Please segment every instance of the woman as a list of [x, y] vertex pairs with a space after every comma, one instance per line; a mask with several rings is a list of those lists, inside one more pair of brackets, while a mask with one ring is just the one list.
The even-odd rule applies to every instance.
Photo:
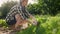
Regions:
[[[11, 28], [12, 26], [14, 30], [15, 29], [19, 26], [22, 26], [22, 29], [24, 29], [27, 28], [28, 24], [27, 22], [29, 21], [28, 18], [31, 18], [35, 20], [33, 21], [34, 23], [32, 24], [37, 25], [37, 22], [34, 21], [36, 21], [34, 17], [26, 10], [26, 5], [27, 7], [28, 0], [20, 0], [20, 3], [16, 5], [11, 8], [9, 13], [8, 14], [6, 18], [7, 24], [11, 26]], [[26, 23], [26, 27], [24, 26]], [[24, 27], [25, 27], [26, 28], [24, 28]]]

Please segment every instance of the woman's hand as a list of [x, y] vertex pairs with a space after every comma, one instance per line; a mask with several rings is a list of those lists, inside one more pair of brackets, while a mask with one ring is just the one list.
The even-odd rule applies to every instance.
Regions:
[[30, 16], [31, 20], [30, 20], [33, 25], [37, 25], [37, 20], [35, 19], [36, 18], [31, 15]]

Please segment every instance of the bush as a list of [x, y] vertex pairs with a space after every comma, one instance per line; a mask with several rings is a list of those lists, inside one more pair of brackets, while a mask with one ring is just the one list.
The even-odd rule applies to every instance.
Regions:
[[46, 16], [48, 17], [44, 16], [46, 17], [43, 16], [41, 17], [37, 15], [36, 18], [38, 22], [39, 23], [40, 23], [37, 27], [32, 25], [28, 27], [30, 28], [27, 29], [19, 32], [18, 34], [60, 34], [60, 20], [59, 22], [60, 18], [60, 17], [55, 16], [55, 17], [48, 16], [50, 17]]
[[[52, 16], [46, 16], [46, 15], [45, 16], [39, 16], [37, 15], [35, 16], [39, 24], [38, 26], [33, 26], [33, 25], [31, 25], [26, 29], [19, 32], [17, 32], [17, 34], [60, 34], [60, 17], [56, 16], [55, 17], [52, 17]], [[0, 21], [0, 23], [3, 23], [4, 25], [5, 21], [1, 19]], [[2, 22], [3, 21], [3, 22]], [[3, 22], [4, 22], [4, 23]]]
[[0, 27], [7, 27], [8, 26], [5, 20], [4, 19], [0, 19]]

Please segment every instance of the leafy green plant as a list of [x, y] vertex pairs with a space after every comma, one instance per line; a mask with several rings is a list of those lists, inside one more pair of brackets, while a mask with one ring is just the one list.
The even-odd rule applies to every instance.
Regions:
[[[46, 16], [42, 16], [36, 15], [35, 17], [37, 20], [39, 24], [40, 25], [34, 26], [35, 25], [30, 25], [27, 29], [23, 30], [22, 29], [19, 33], [18, 31], [17, 34], [60, 34], [60, 17], [56, 16], [55, 17], [49, 16], [50, 17]], [[1, 23], [4, 27], [7, 26], [7, 25], [4, 19], [0, 19], [0, 25]]]

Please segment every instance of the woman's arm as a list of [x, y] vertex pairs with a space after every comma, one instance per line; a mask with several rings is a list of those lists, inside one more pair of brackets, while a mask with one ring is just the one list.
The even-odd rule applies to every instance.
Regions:
[[26, 11], [28, 16], [31, 20], [30, 21], [33, 25], [37, 25], [37, 21], [36, 18], [27, 11]]

